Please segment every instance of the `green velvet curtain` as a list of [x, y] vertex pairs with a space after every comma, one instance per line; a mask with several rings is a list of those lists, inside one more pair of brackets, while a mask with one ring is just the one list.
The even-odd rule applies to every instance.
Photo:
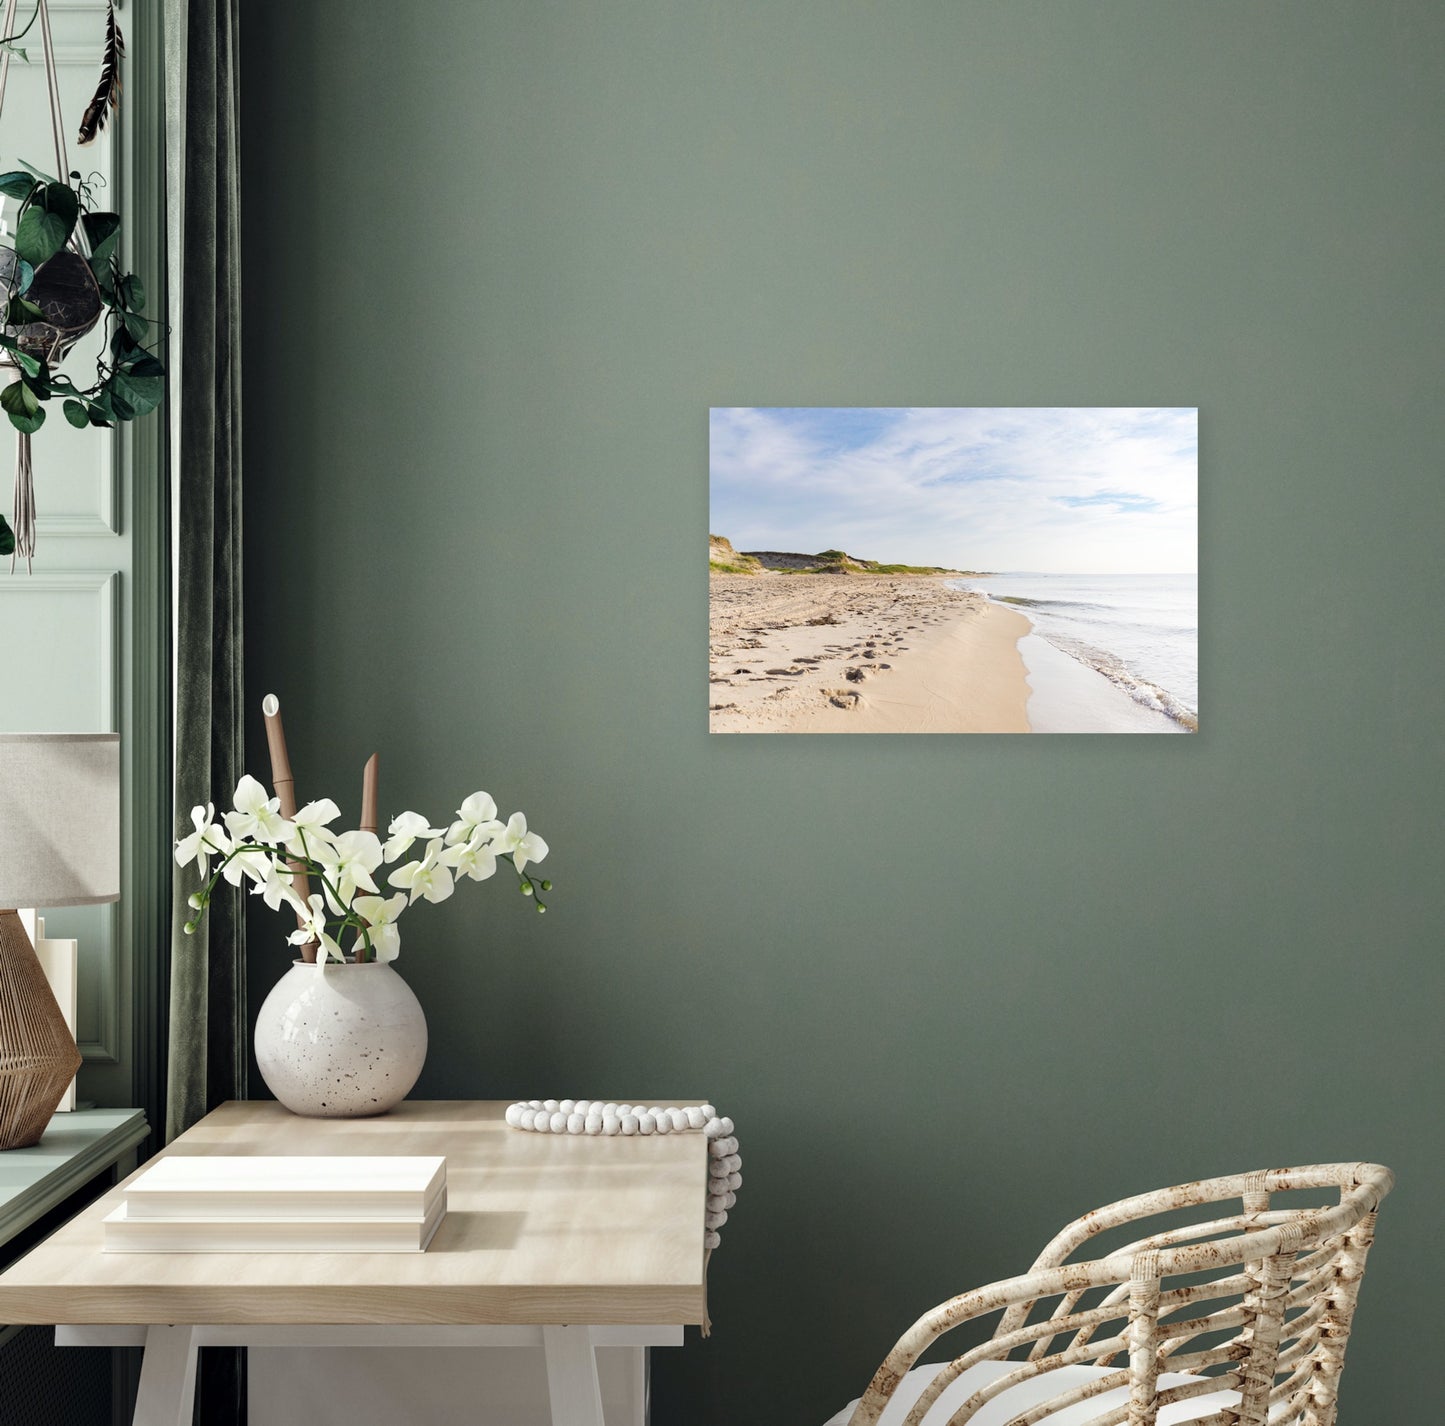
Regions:
[[[176, 614], [175, 802], [178, 826], [188, 830], [190, 807], [228, 798], [243, 770], [241, 491], [241, 399], [238, 0], [165, 0], [167, 244], [171, 374], [171, 469], [178, 557], [175, 588]], [[175, 878], [170, 988], [166, 1136], [172, 1139], [222, 1100], [245, 1096], [248, 1059], [242, 894], [225, 887], [192, 937], [182, 935], [194, 878]], [[238, 1349], [202, 1352], [196, 1416], [208, 1426], [236, 1426], [244, 1420], [244, 1357]]]

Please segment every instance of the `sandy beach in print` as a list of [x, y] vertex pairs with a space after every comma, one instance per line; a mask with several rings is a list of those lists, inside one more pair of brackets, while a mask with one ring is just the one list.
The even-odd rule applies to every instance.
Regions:
[[710, 414], [709, 725], [712, 732], [1191, 733], [1199, 730], [1198, 605], [1198, 411], [1192, 408], [748, 408], [715, 408]]
[[1025, 711], [1029, 690], [1017, 641], [1030, 630], [1028, 619], [977, 594], [951, 588], [939, 577], [854, 574], [795, 574], [766, 571], [756, 574], [710, 574], [710, 729], [715, 732], [874, 732], [997, 733], [1030, 731]]

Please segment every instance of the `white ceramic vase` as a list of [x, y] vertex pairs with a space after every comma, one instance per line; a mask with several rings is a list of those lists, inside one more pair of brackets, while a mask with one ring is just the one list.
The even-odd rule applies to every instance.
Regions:
[[278, 982], [261, 1006], [253, 1041], [262, 1078], [279, 1102], [298, 1115], [317, 1117], [364, 1117], [388, 1112], [405, 1098], [419, 1077], [428, 1047], [425, 1017], [416, 996], [388, 962], [307, 964], [297, 961]]

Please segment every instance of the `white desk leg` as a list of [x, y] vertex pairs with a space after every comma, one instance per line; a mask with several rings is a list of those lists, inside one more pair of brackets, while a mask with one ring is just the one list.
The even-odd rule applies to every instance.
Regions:
[[191, 1426], [194, 1407], [197, 1354], [196, 1332], [192, 1326], [152, 1326], [147, 1329], [133, 1426]]
[[623, 1419], [627, 1426], [647, 1426], [649, 1364], [647, 1347], [610, 1348], [615, 1356], [621, 1356], [626, 1377], [626, 1415]]
[[545, 1355], [551, 1411], [552, 1426], [604, 1426], [595, 1350], [588, 1326], [559, 1327], [545, 1326], [543, 1330]]

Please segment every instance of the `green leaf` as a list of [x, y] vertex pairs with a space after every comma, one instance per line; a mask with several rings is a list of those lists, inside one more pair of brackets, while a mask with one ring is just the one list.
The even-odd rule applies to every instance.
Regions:
[[133, 376], [142, 377], [160, 377], [165, 375], [165, 368], [158, 358], [148, 352], [139, 352], [128, 358], [124, 365], [124, 369]]
[[79, 212], [79, 200], [74, 190], [64, 183], [50, 182], [43, 187], [21, 216], [16, 235], [15, 250], [20, 257], [37, 267], [64, 247], [74, 228]]
[[82, 228], [91, 250], [91, 263], [103, 262], [111, 256], [117, 244], [120, 231], [120, 219], [117, 214], [106, 212], [85, 213], [81, 219]]
[[[158, 406], [164, 394], [164, 380], [157, 376], [136, 376], [124, 371], [117, 371], [112, 376], [109, 384], [115, 413], [128, 420], [132, 416], [147, 414]], [[129, 408], [129, 415], [121, 409], [123, 405]]]
[[16, 45], [11, 42], [7, 41], [0, 44], [0, 50], [7, 51], [16, 56], [24, 63], [29, 63], [27, 49]]
[[0, 515], [0, 556], [10, 555], [14, 553], [16, 543], [14, 534], [5, 518]]
[[135, 312], [126, 312], [124, 319], [124, 326], [127, 333], [136, 343], [143, 343], [149, 334], [149, 323], [146, 318]]
[[39, 402], [23, 381], [16, 380], [0, 391], [0, 407], [10, 414], [31, 415], [39, 408]]
[[128, 274], [121, 278], [118, 287], [125, 306], [132, 312], [140, 312], [145, 307], [146, 295], [142, 280], [134, 274]]
[[28, 291], [34, 279], [35, 270], [32, 265], [17, 256], [15, 260], [16, 268], [16, 295], [22, 295]]
[[46, 413], [35, 396], [23, 382], [17, 380], [0, 392], [0, 406], [6, 411], [13, 426], [24, 433], [32, 434], [43, 425]]
[[78, 193], [66, 182], [49, 182], [37, 200], [48, 211], [68, 222], [72, 229], [78, 218], [80, 207]]
[[37, 178], [48, 184], [56, 181], [52, 176], [29, 163], [23, 159], [19, 159], [18, 161], [24, 169], [28, 171]]
[[62, 409], [66, 418], [72, 426], [78, 429], [84, 429], [89, 425], [90, 419], [89, 414], [84, 404], [74, 399], [66, 399], [63, 404]]
[[22, 171], [12, 171], [0, 175], [0, 194], [23, 201], [28, 199], [36, 184], [35, 178], [29, 174]]
[[34, 322], [43, 322], [46, 316], [40, 307], [20, 296], [10, 298], [7, 308], [6, 323], [15, 326], [24, 326]]
[[33, 204], [21, 216], [16, 233], [15, 248], [20, 257], [37, 267], [53, 256], [64, 246], [70, 231], [62, 219]]
[[31, 354], [18, 348], [12, 351], [13, 359], [20, 369], [29, 377], [39, 377], [42, 363]]
[[113, 267], [110, 259], [102, 261], [92, 261], [90, 265], [102, 297], [109, 306], [114, 307], [119, 305], [114, 285]]

